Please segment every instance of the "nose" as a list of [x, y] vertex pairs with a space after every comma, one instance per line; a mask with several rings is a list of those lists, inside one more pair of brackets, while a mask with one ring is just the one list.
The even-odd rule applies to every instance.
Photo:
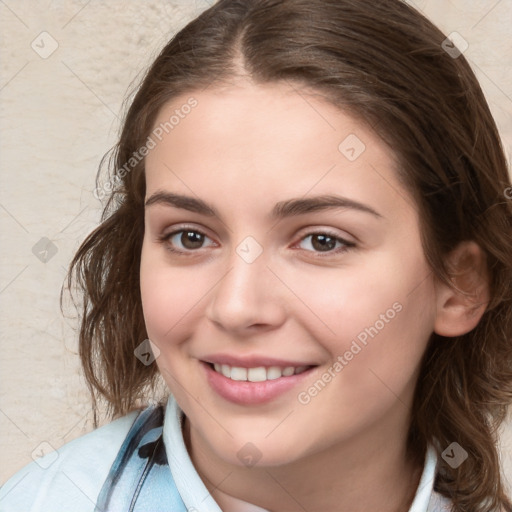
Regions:
[[220, 329], [241, 336], [272, 329], [280, 326], [286, 319], [285, 289], [272, 271], [267, 266], [267, 259], [264, 251], [255, 261], [248, 262], [233, 250], [233, 254], [229, 261], [225, 273], [209, 295], [210, 301], [206, 309], [206, 317]]

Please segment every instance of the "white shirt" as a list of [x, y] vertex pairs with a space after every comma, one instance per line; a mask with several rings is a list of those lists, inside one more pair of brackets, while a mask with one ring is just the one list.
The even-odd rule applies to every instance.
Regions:
[[[123, 441], [138, 413], [132, 413], [66, 444], [56, 451], [48, 454], [26, 466], [6, 482], [0, 489], [0, 512], [53, 512], [71, 510], [75, 512], [93, 512], [100, 491]], [[183, 413], [174, 398], [169, 396], [164, 422], [163, 435], [170, 469], [177, 488], [188, 510], [200, 512], [222, 512], [196, 471], [185, 446], [182, 430]], [[421, 479], [409, 512], [448, 512], [450, 501], [433, 491], [433, 486], [437, 462], [435, 451], [429, 446]], [[237, 512], [266, 512], [265, 509], [233, 499]]]

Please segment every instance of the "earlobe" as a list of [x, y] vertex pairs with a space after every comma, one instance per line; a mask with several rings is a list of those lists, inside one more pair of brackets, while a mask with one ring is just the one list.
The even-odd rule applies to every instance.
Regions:
[[451, 286], [440, 281], [436, 281], [436, 317], [434, 331], [441, 336], [451, 337], [463, 335], [475, 328], [484, 313], [490, 298], [489, 281], [489, 274], [487, 268], [486, 256], [482, 249], [473, 240], [460, 243], [448, 256], [447, 267], [450, 273]]

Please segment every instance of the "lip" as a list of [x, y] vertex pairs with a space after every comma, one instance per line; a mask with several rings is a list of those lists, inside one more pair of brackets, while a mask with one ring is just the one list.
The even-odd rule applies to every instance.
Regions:
[[[209, 362], [202, 360], [200, 364], [205, 374], [206, 379], [210, 387], [221, 397], [230, 402], [240, 405], [255, 405], [267, 403], [289, 391], [300, 383], [316, 369], [315, 365], [299, 374], [261, 382], [237, 381], [232, 380], [219, 373], [214, 370]], [[275, 364], [275, 360], [270, 364], [264, 364], [262, 363], [258, 366], [305, 366], [305, 365], [285, 363]], [[245, 366], [238, 360], [236, 364], [232, 364], [232, 366], [248, 367], [254, 367], [259, 365], [246, 363]], [[230, 364], [224, 359], [224, 364]], [[223, 364], [220, 360], [217, 364]]]
[[277, 366], [282, 368], [291, 366], [295, 367], [306, 366], [316, 366], [316, 363], [308, 362], [302, 362], [294, 360], [290, 360], [271, 358], [267, 356], [252, 355], [248, 356], [235, 356], [227, 354], [214, 354], [216, 355], [206, 356], [200, 359], [204, 362], [215, 364], [225, 364], [232, 366], [246, 368], [251, 368], [264, 366], [265, 367]]

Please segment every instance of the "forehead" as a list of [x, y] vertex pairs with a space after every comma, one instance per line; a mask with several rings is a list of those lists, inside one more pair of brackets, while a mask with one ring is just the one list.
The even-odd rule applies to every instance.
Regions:
[[[291, 144], [283, 149], [292, 150], [291, 143], [302, 142], [295, 145], [293, 154], [310, 151], [311, 147], [321, 145], [323, 150], [330, 149], [333, 155], [338, 156], [340, 142], [348, 135], [355, 135], [371, 144], [374, 150], [384, 150], [380, 140], [360, 121], [332, 105], [323, 95], [289, 82], [262, 84], [242, 81], [232, 85], [184, 94], [170, 101], [160, 109], [152, 131], [160, 131], [160, 137], [177, 146], [185, 139], [190, 144], [180, 147], [181, 152], [198, 146], [209, 151], [213, 141], [224, 148], [229, 147], [232, 153], [238, 148], [242, 152], [255, 151], [261, 159], [264, 155], [258, 150], [264, 144], [266, 149], [278, 149], [285, 141]], [[360, 151], [362, 147], [360, 143], [356, 149]], [[388, 150], [386, 156], [393, 157]]]
[[363, 122], [335, 107], [324, 98], [289, 83], [258, 85], [246, 83], [222, 88], [210, 88], [177, 97], [162, 107], [153, 126], [152, 137], [157, 144], [146, 158], [147, 196], [159, 189], [170, 189], [185, 193], [212, 197], [221, 202], [241, 206], [251, 200], [262, 204], [265, 199], [276, 202], [286, 196], [301, 196], [314, 193], [322, 194], [336, 192], [358, 200], [371, 199], [392, 206], [400, 199], [412, 202], [396, 177], [395, 154]]

